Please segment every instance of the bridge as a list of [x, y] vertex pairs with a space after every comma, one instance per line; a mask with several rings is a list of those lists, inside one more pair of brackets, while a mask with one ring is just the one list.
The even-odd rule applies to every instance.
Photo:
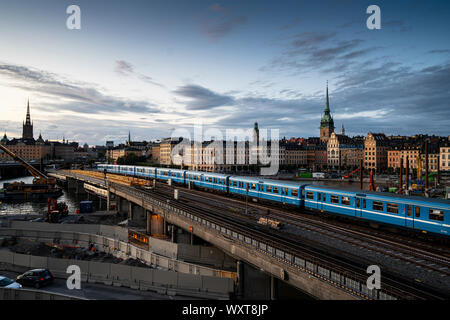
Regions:
[[416, 291], [386, 279], [381, 289], [369, 289], [366, 284], [368, 276], [365, 269], [344, 259], [338, 259], [319, 246], [313, 247], [307, 243], [295, 243], [271, 230], [256, 224], [252, 225], [223, 212], [208, 210], [194, 203], [183, 203], [173, 196], [164, 197], [160, 194], [87, 174], [60, 171], [49, 175], [77, 190], [84, 188], [107, 200], [107, 210], [126, 211], [129, 221], [145, 224], [149, 234], [155, 229], [154, 223], [163, 225], [159, 227], [166, 234], [168, 224], [171, 225], [172, 241], [174, 237], [174, 228], [179, 228], [215, 246], [236, 260], [237, 282], [236, 291], [237, 297], [246, 290], [243, 279], [243, 267], [247, 264], [270, 275], [270, 289], [272, 298], [276, 298], [275, 281], [282, 281], [317, 299], [349, 300], [360, 299], [389, 300], [418, 298]]

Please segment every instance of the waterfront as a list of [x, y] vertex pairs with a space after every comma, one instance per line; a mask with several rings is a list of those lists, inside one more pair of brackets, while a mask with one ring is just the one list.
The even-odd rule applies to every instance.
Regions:
[[[0, 204], [0, 215], [23, 214], [39, 214], [47, 212], [47, 201], [37, 202], [32, 202], [28, 201], [26, 202], [4, 202]], [[63, 195], [57, 199], [60, 202], [66, 202], [69, 208], [69, 213], [73, 214], [79, 206], [80, 201], [86, 200], [86, 196], [76, 196], [75, 194], [67, 192], [67, 190], [63, 190]], [[34, 177], [28, 176], [12, 179], [0, 180], [0, 188], [3, 188], [3, 183], [10, 183], [16, 181], [22, 181], [26, 183], [32, 183]]]

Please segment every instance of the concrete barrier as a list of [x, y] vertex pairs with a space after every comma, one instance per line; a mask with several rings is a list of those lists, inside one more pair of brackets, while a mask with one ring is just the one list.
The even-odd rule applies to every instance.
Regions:
[[88, 282], [97, 282], [112, 285], [111, 267], [112, 264], [89, 261], [88, 268]]
[[47, 268], [48, 264], [48, 257], [36, 256], [30, 256], [30, 262], [29, 266], [31, 269], [46, 268]]
[[177, 259], [178, 257], [178, 244], [155, 238], [150, 237], [149, 240], [149, 250], [157, 254], [172, 258], [173, 259]]
[[97, 262], [91, 261], [85, 261], [51, 258], [46, 258], [0, 251], [0, 262], [4, 268], [22, 272], [34, 265], [39, 265], [40, 268], [48, 268], [56, 277], [65, 279], [69, 276], [66, 272], [68, 265], [77, 265], [81, 268], [82, 276], [82, 281], [95, 282], [102, 283], [108, 285], [124, 286], [136, 289], [147, 290], [153, 290], [160, 293], [190, 295], [199, 297], [227, 299], [234, 289], [232, 279], [220, 278], [191, 274], [181, 274], [177, 272], [127, 266], [123, 265]]
[[34, 290], [26, 289], [20, 289], [0, 288], [0, 300], [85, 300], [87, 299], [60, 294], [46, 292]]
[[[87, 247], [89, 243], [93, 243], [98, 250], [111, 254], [121, 259], [134, 258], [140, 260], [145, 263], [167, 270], [185, 273], [210, 276], [223, 277], [225, 273], [214, 269], [177, 260], [163, 256], [138, 248], [133, 245], [117, 240], [108, 238], [100, 235], [86, 234], [63, 231], [39, 231], [27, 229], [22, 230], [12, 229], [1, 229], [0, 233], [6, 233], [11, 236], [30, 239], [30, 235], [34, 236], [36, 240], [47, 242]], [[193, 248], [199, 255], [201, 248]], [[105, 280], [99, 276], [99, 281]], [[18, 258], [19, 259], [26, 259], [26, 257]]]
[[118, 264], [110, 264], [110, 270], [111, 278], [113, 282], [114, 285], [118, 286], [122, 286], [131, 287], [132, 282], [131, 271], [131, 267], [129, 266]]
[[30, 266], [30, 255], [22, 254], [15, 253], [13, 259], [13, 264], [15, 265], [27, 267], [29, 268]]

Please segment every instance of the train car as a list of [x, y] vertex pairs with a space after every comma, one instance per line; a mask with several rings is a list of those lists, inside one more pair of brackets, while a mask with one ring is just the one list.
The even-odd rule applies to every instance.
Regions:
[[363, 219], [395, 226], [446, 235], [450, 235], [450, 202], [446, 200], [393, 194], [358, 190], [346, 190], [338, 188], [322, 186], [312, 186], [310, 185], [305, 187], [305, 207], [310, 209], [329, 212], [336, 214], [348, 216], [359, 219]]
[[186, 171], [186, 184], [189, 183], [197, 187], [201, 187], [213, 190], [218, 190], [224, 192], [228, 192], [228, 180], [229, 176], [224, 174], [205, 172], [190, 171]]
[[136, 177], [137, 176], [145, 178], [156, 178], [156, 168], [153, 167], [137, 166], [135, 168]]
[[119, 173], [124, 174], [124, 175], [135, 176], [136, 174], [136, 168], [135, 166], [127, 165], [120, 165], [119, 168]]
[[185, 174], [186, 170], [174, 169], [170, 169], [169, 178], [178, 183], [185, 184]]
[[284, 204], [288, 204], [296, 206], [303, 206], [302, 193], [303, 185], [299, 183], [295, 182], [254, 178], [250, 177], [242, 177], [234, 176], [229, 178], [229, 192], [242, 195], [248, 195], [255, 198], [259, 198], [271, 201], [279, 202]]
[[157, 168], [156, 171], [156, 179], [165, 180], [169, 180], [171, 178], [170, 175], [170, 168]]

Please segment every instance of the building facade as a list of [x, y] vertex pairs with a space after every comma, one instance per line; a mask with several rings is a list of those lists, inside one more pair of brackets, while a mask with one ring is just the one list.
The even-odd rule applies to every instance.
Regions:
[[388, 141], [384, 133], [368, 133], [368, 135], [364, 141], [364, 169], [371, 169], [379, 171], [387, 168], [388, 164], [388, 160], [387, 151], [389, 147]]

